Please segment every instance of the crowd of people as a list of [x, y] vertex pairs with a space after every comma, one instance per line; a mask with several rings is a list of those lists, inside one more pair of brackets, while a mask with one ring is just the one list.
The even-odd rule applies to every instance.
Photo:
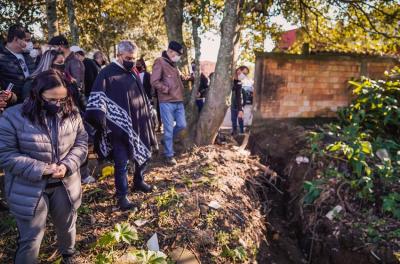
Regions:
[[[163, 128], [162, 142], [166, 164], [172, 166], [177, 164], [174, 149], [174, 139], [186, 126], [184, 102], [184, 81], [193, 81], [193, 76], [183, 76], [177, 66], [183, 52], [183, 46], [174, 40], [170, 42], [167, 49], [155, 60], [150, 74], [143, 58], [138, 58], [138, 48], [132, 41], [124, 40], [118, 44], [116, 58], [109, 63], [102, 51], [96, 51], [91, 59], [86, 57], [85, 51], [78, 46], [71, 46], [63, 35], [53, 37], [44, 47], [33, 45], [31, 33], [20, 25], [14, 25], [9, 28], [6, 42], [0, 49], [0, 166], [5, 172], [5, 195], [10, 211], [16, 219], [19, 235], [14, 263], [36, 263], [46, 224], [47, 214], [51, 216], [57, 235], [59, 250], [63, 258], [63, 263], [73, 263], [76, 229], [77, 210], [81, 202], [81, 184], [93, 183], [95, 179], [88, 171], [88, 145], [92, 144], [99, 160], [110, 160], [114, 163], [115, 197], [119, 210], [128, 210], [134, 207], [128, 196], [129, 192], [151, 192], [154, 188], [145, 181], [145, 170], [154, 150], [158, 150], [156, 132]], [[244, 133], [241, 82], [250, 71], [243, 65], [236, 70], [232, 90], [232, 115], [233, 133], [237, 133], [238, 120], [240, 132]], [[200, 112], [203, 107], [209, 87], [209, 79], [201, 72], [200, 87], [196, 103]], [[129, 189], [128, 178], [128, 163], [134, 166], [133, 186]]]

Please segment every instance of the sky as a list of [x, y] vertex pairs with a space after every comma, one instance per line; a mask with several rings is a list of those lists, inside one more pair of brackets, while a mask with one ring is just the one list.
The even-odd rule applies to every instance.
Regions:
[[[209, 61], [216, 62], [219, 48], [220, 40], [220, 35], [212, 32], [207, 32], [201, 36], [202, 43], [201, 44], [201, 61]], [[283, 30], [290, 30], [296, 28], [296, 26], [289, 23], [285, 20], [283, 16], [277, 16], [272, 18], [272, 22], [282, 25]], [[271, 38], [267, 38], [264, 43], [264, 51], [270, 51], [274, 48], [274, 44]]]

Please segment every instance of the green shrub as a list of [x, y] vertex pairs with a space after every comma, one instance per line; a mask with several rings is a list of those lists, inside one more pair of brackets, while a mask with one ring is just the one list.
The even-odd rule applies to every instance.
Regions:
[[[387, 76], [387, 80], [373, 80], [366, 78], [362, 78], [361, 82], [349, 82], [354, 87], [353, 92], [354, 97], [350, 106], [338, 111], [338, 121], [324, 126], [321, 132], [314, 132], [309, 135], [310, 150], [313, 158], [326, 158], [332, 166], [326, 169], [324, 175], [335, 175], [349, 182], [360, 198], [372, 201], [379, 199], [383, 202], [382, 211], [390, 213], [395, 217], [400, 218], [400, 194], [396, 191], [399, 184], [400, 164], [400, 111], [399, 107], [400, 93], [400, 80], [393, 77], [400, 75], [400, 69], [395, 67]], [[311, 183], [306, 183], [307, 195], [307, 202], [312, 202], [319, 191]], [[377, 193], [385, 195], [378, 198]]]

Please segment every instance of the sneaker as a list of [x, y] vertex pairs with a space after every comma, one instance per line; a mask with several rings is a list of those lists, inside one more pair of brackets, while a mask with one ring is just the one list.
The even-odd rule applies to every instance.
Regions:
[[165, 161], [167, 165], [173, 166], [177, 165], [177, 161], [176, 160], [174, 157], [166, 157]]
[[123, 197], [118, 198], [117, 204], [122, 211], [124, 211], [129, 210], [134, 208], [134, 207], [133, 203], [131, 203], [127, 196], [123, 196]]
[[153, 191], [153, 187], [152, 186], [148, 184], [143, 181], [139, 183], [134, 183], [134, 187], [133, 185], [132, 191], [136, 192], [140, 192], [149, 193]]
[[97, 180], [93, 177], [91, 176], [89, 176], [83, 179], [82, 180], [82, 184], [89, 184], [97, 182], [95, 181]]

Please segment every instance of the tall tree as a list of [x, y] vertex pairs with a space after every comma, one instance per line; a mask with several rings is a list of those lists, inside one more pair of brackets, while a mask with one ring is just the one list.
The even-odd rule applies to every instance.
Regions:
[[69, 24], [71, 35], [72, 40], [72, 44], [79, 45], [79, 29], [77, 25], [76, 20], [75, 11], [74, 0], [65, 0], [66, 5], [67, 9]]
[[[187, 75], [190, 73], [189, 66], [189, 56], [187, 48], [184, 41], [183, 34], [183, 25], [184, 21], [183, 17], [184, 11], [184, 0], [166, 0], [166, 4], [164, 12], [164, 17], [166, 26], [168, 41], [174, 40], [182, 44], [184, 48], [184, 53], [178, 65], [183, 74]], [[185, 101], [188, 102], [190, 94], [191, 87], [189, 83], [185, 83]]]
[[42, 7], [46, 2], [43, 0], [17, 0], [19, 1], [11, 0], [0, 0], [0, 32], [7, 32], [8, 28], [13, 24], [19, 23], [28, 28], [32, 30], [34, 25], [37, 23], [42, 24], [45, 20], [45, 16], [42, 11]]
[[294, 53], [299, 50], [302, 42], [309, 42], [314, 49], [327, 51], [334, 50], [356, 52], [394, 53], [399, 52], [400, 38], [399, 32], [400, 10], [400, 0], [394, 0], [389, 1], [381, 0], [368, 0], [349, 1], [345, 0], [323, 1], [315, 5], [310, 1], [300, 0], [294, 10], [299, 14], [296, 17], [291, 19], [299, 22], [305, 28], [305, 33], [293, 50]]
[[[84, 0], [75, 0], [74, 3], [76, 18], [80, 34], [79, 38], [80, 44], [86, 51], [101, 50], [110, 60], [114, 55], [114, 47], [120, 40], [128, 38], [134, 40], [140, 49], [140, 54], [145, 56], [146, 61], [152, 61], [155, 57], [160, 55], [160, 50], [165, 47], [167, 40], [163, 10], [165, 0], [115, 0], [111, 1], [97, 0], [88, 1]], [[69, 32], [69, 22], [65, 5], [59, 4], [58, 6], [60, 26], [60, 31], [65, 32]]]
[[183, 28], [182, 28], [184, 20], [183, 21], [183, 16], [184, 0], [166, 0], [166, 4], [164, 12], [164, 17], [167, 30], [168, 41], [170, 41], [174, 40], [183, 43]]
[[200, 67], [201, 45], [201, 40], [199, 32], [201, 25], [201, 19], [198, 17], [192, 17], [192, 32], [195, 54], [194, 63], [195, 67], [193, 75], [194, 76], [194, 80], [189, 100], [186, 106], [187, 119], [188, 127], [189, 138], [190, 140], [194, 137], [194, 133], [197, 121], [199, 116], [198, 111], [196, 104], [196, 101], [199, 89], [200, 83], [200, 77], [201, 71]]
[[221, 38], [220, 47], [218, 53], [216, 68], [209, 93], [208, 93], [205, 105], [200, 115], [196, 130], [195, 141], [197, 145], [203, 145], [212, 144], [217, 136], [218, 130], [224, 118], [228, 105], [232, 82], [232, 67], [234, 58], [235, 38], [238, 32], [239, 6], [239, 0], [225, 0], [225, 8], [221, 25]]
[[48, 31], [48, 39], [51, 39], [53, 36], [58, 35], [57, 20], [57, 0], [46, 0], [46, 12]]

